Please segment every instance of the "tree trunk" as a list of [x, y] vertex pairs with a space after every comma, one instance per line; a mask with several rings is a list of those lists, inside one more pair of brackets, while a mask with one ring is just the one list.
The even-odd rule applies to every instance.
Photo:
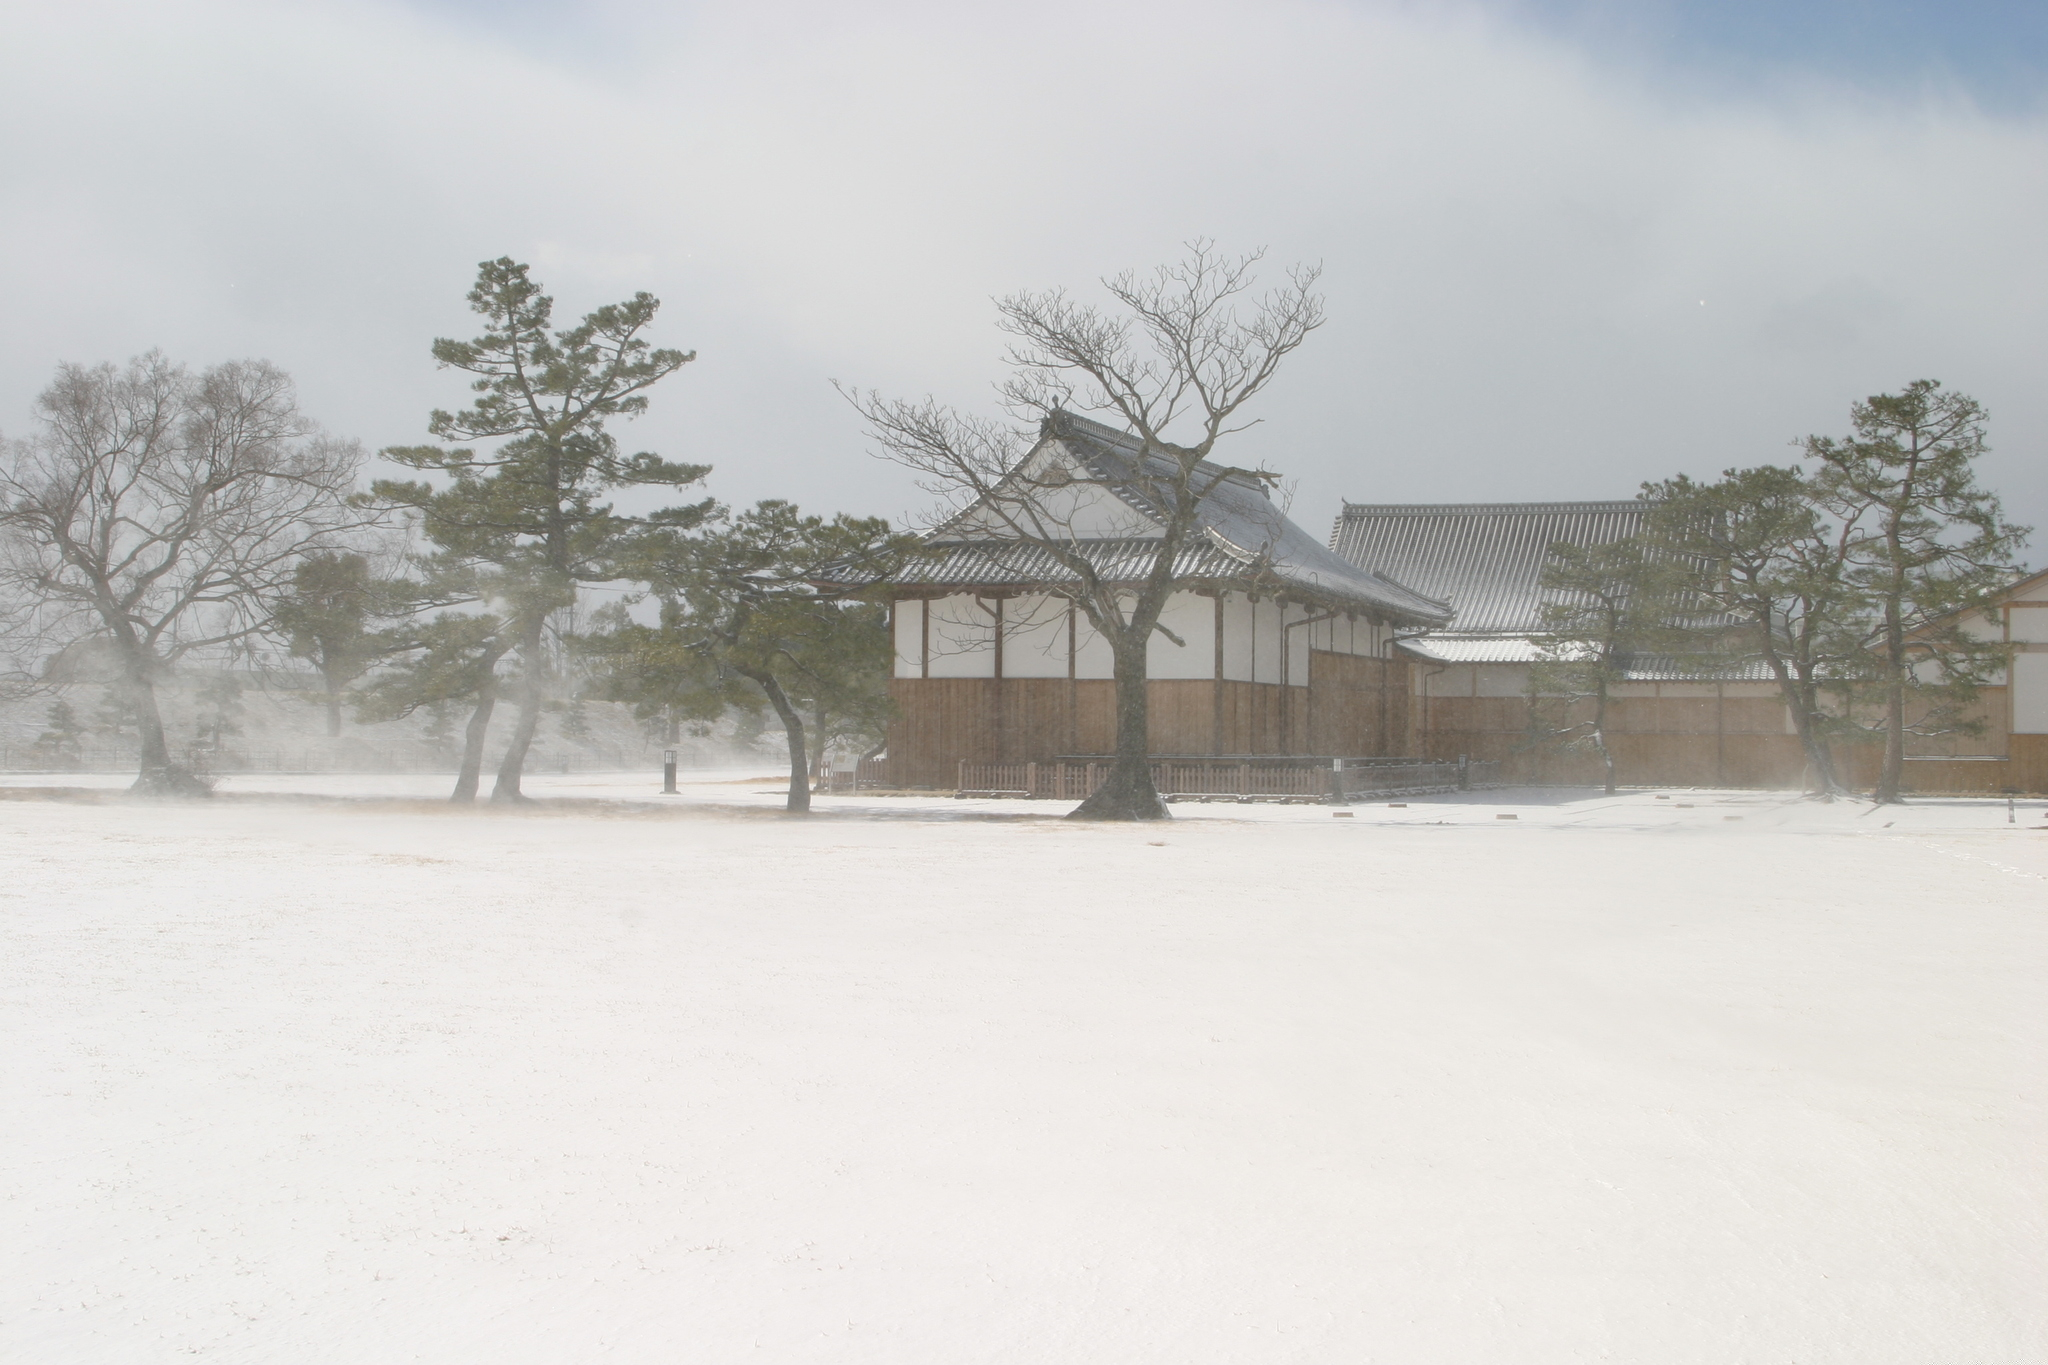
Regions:
[[1173, 817], [1153, 782], [1149, 758], [1149, 704], [1146, 632], [1128, 631], [1126, 636], [1137, 636], [1135, 645], [1125, 643], [1114, 651], [1117, 729], [1115, 762], [1104, 784], [1066, 817], [1079, 820], [1126, 821], [1166, 820]]
[[807, 742], [802, 718], [771, 673], [746, 673], [762, 687], [784, 726], [789, 754], [789, 785], [786, 809], [788, 813], [807, 814], [811, 807], [811, 793], [808, 779]]
[[194, 797], [210, 795], [210, 786], [187, 767], [171, 761], [166, 737], [152, 681], [138, 664], [125, 684], [135, 711], [140, 751], [139, 776], [130, 789], [132, 794], [156, 797]]
[[1790, 670], [1779, 655], [1772, 651], [1766, 651], [1765, 657], [1779, 686], [1782, 698], [1792, 719], [1817, 795], [1828, 802], [1843, 793], [1834, 770], [1831, 752], [1821, 738], [1815, 719], [1815, 703], [1810, 691]]
[[456, 785], [450, 797], [451, 802], [473, 802], [478, 792], [483, 751], [488, 728], [497, 698], [495, 673], [487, 673], [479, 686], [475, 706], [465, 729], [464, 748]]
[[519, 712], [508, 748], [500, 764], [491, 799], [495, 802], [516, 802], [525, 799], [521, 790], [524, 762], [536, 731], [545, 695], [545, 673], [542, 652], [544, 618], [536, 616], [522, 632], [519, 647], [524, 673]]
[[332, 675], [323, 670], [322, 675], [327, 687], [325, 699], [327, 718], [327, 732], [330, 738], [338, 738], [341, 732], [341, 686]]
[[1905, 674], [1905, 649], [1897, 596], [1886, 603], [1886, 648], [1885, 745], [1879, 780], [1873, 798], [1880, 803], [1895, 803], [1900, 800], [1903, 770]]
[[1604, 678], [1598, 686], [1595, 699], [1596, 711], [1592, 736], [1595, 748], [1603, 764], [1605, 781], [1604, 792], [1608, 795], [1616, 795], [1617, 787], [1614, 762], [1605, 737], [1605, 723], [1608, 706], [1608, 697]]
[[818, 742], [810, 758], [809, 777], [814, 789], [823, 783], [825, 775], [827, 720], [825, 707], [821, 704], [814, 709], [813, 730]]

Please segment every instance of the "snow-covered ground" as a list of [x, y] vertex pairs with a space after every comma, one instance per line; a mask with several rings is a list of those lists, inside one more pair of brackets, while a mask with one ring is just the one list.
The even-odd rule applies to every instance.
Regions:
[[[826, 796], [814, 820], [778, 817], [771, 771], [689, 774], [677, 799], [646, 774], [536, 777], [533, 809], [448, 808], [445, 777], [232, 777], [213, 803], [144, 806], [117, 799], [119, 780], [11, 775], [0, 812], [7, 1102], [0, 1110], [0, 1359], [34, 1362], [810, 1362], [1208, 1365], [1212, 1362], [2016, 1364], [2045, 1360], [2041, 1079], [2048, 809], [1966, 801], [1820, 807], [1769, 794], [1497, 792], [1360, 807], [1182, 806], [1171, 826], [1070, 826], [1046, 803]], [[17, 789], [73, 783], [70, 800]]]

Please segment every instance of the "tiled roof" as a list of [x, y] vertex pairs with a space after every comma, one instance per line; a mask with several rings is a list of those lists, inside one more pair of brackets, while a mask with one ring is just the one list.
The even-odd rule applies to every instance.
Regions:
[[1633, 501], [1404, 505], [1345, 504], [1333, 530], [1330, 548], [1354, 565], [1366, 565], [1430, 597], [1448, 600], [1456, 613], [1452, 627], [1460, 634], [1534, 633], [1540, 630], [1540, 575], [1549, 546], [1559, 541], [1589, 547], [1625, 538], [1640, 531], [1647, 505]]
[[[1450, 616], [1446, 603], [1415, 591], [1391, 577], [1345, 560], [1294, 524], [1272, 503], [1262, 480], [1204, 462], [1197, 472], [1221, 477], [1198, 511], [1196, 534], [1183, 551], [1175, 573], [1207, 584], [1288, 595], [1345, 610], [1360, 610], [1406, 625], [1440, 625]], [[905, 586], [1057, 587], [1073, 579], [1055, 556], [1038, 546], [974, 536], [966, 529], [972, 508], [932, 535], [931, 556], [914, 561], [890, 580]], [[1056, 413], [1042, 425], [1041, 442], [1058, 441], [1106, 489], [1138, 511], [1156, 520], [1160, 515], [1145, 486], [1171, 472], [1171, 463], [1157, 456], [1147, 459], [1137, 438], [1072, 414]], [[1155, 539], [1127, 536], [1071, 541], [1104, 577], [1136, 583], [1146, 575]]]

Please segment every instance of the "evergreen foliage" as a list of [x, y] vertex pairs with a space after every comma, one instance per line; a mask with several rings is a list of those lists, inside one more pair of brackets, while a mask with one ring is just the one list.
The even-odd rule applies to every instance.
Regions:
[[[788, 811], [809, 810], [812, 745], [821, 755], [834, 722], [856, 733], [874, 734], [886, 719], [890, 647], [877, 606], [817, 586], [827, 567], [853, 564], [870, 578], [883, 577], [916, 548], [916, 539], [892, 533], [884, 519], [803, 515], [793, 504], [772, 499], [738, 515], [719, 514], [711, 528], [694, 536], [674, 527], [652, 528], [640, 538], [632, 576], [649, 584], [661, 610], [658, 625], [634, 624], [621, 609], [610, 612], [587, 644], [609, 696], [673, 715], [707, 719], [731, 705], [757, 710], [764, 701], [783, 726], [790, 763]], [[803, 711], [827, 716], [826, 734], [808, 734]]]
[[650, 525], [681, 529], [700, 523], [712, 504], [674, 506], [641, 517], [622, 513], [604, 495], [651, 488], [670, 492], [701, 482], [709, 466], [670, 462], [648, 452], [624, 453], [607, 424], [645, 412], [650, 388], [694, 359], [694, 353], [654, 348], [644, 335], [660, 306], [647, 292], [595, 310], [566, 330], [552, 327], [553, 302], [530, 277], [527, 266], [502, 258], [482, 263], [468, 303], [487, 322], [484, 333], [470, 341], [436, 340], [432, 354], [441, 365], [471, 374], [476, 399], [462, 412], [433, 411], [428, 432], [442, 442], [497, 442], [491, 449], [445, 444], [390, 448], [383, 454], [401, 465], [440, 476], [443, 482], [384, 480], [374, 485], [375, 496], [418, 515], [424, 534], [451, 564], [489, 567], [493, 583], [489, 609], [502, 623], [503, 648], [493, 651], [478, 638], [449, 656], [445, 638], [433, 672], [466, 671], [485, 691], [496, 688], [478, 668], [517, 650], [519, 713], [492, 798], [518, 800], [524, 762], [548, 694], [551, 672], [548, 619], [576, 601], [577, 584], [621, 579], [622, 557], [638, 533]]
[[1634, 538], [1588, 547], [1560, 543], [1550, 548], [1540, 581], [1548, 596], [1542, 608], [1543, 642], [1529, 682], [1534, 717], [1551, 711], [1556, 716], [1540, 738], [1564, 747], [1591, 750], [1602, 762], [1606, 792], [1617, 790], [1616, 767], [1607, 737], [1612, 685], [1622, 681], [1640, 657], [1672, 645], [1678, 579], [1669, 560]]
[[275, 607], [274, 620], [291, 654], [314, 664], [326, 687], [321, 699], [326, 709], [330, 737], [340, 735], [344, 688], [368, 671], [389, 648], [389, 642], [371, 630], [371, 623], [394, 612], [403, 590], [378, 580], [367, 557], [355, 552], [329, 551], [308, 555], [293, 571], [290, 593]]
[[[1896, 394], [1875, 395], [1851, 408], [1852, 434], [1844, 438], [1812, 437], [1805, 444], [1820, 505], [1851, 531], [1845, 554], [1847, 577], [1876, 616], [1868, 649], [1876, 696], [1883, 708], [1884, 758], [1875, 796], [1887, 802], [1899, 799], [1906, 737], [1912, 723], [1928, 729], [1950, 726], [1990, 673], [2008, 662], [2004, 643], [1971, 630], [1971, 609], [2016, 574], [2015, 556], [2030, 532], [2005, 521], [1998, 496], [1977, 483], [1974, 461], [1985, 452], [1986, 413], [1975, 400], [1923, 379]], [[1909, 697], [1918, 702], [1919, 716], [1909, 716]]]

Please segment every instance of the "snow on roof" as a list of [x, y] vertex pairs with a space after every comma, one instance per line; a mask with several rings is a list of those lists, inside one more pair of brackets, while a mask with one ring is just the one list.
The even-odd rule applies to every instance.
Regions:
[[[1529, 635], [1473, 635], [1435, 633], [1401, 641], [1402, 649], [1425, 661], [1449, 664], [1532, 664], [1544, 658], [1542, 637]], [[1628, 681], [1769, 681], [1772, 676], [1767, 666], [1758, 660], [1729, 660], [1644, 653], [1633, 656], [1622, 671]]]

